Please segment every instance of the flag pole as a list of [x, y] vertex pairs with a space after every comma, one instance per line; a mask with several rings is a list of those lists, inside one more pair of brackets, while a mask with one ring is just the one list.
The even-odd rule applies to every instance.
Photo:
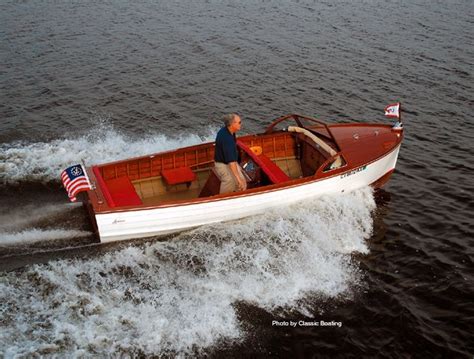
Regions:
[[401, 130], [403, 129], [402, 114], [401, 116], [402, 109], [401, 102], [399, 102], [397, 103], [398, 107], [398, 117], [397, 121], [393, 126], [392, 128], [396, 130]]

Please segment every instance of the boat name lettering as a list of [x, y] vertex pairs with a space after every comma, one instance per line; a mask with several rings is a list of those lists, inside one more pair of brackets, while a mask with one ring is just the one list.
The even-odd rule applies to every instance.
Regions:
[[123, 219], [116, 219], [111, 223], [113, 224], [122, 223], [126, 221]]
[[352, 175], [362, 171], [366, 169], [367, 168], [366, 164], [365, 166], [360, 167], [343, 174], [340, 177], [341, 179]]

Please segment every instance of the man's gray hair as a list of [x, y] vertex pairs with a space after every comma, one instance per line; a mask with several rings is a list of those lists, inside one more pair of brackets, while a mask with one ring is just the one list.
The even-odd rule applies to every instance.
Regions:
[[225, 126], [228, 127], [233, 123], [235, 117], [238, 116], [236, 113], [229, 113], [231, 114], [227, 114], [222, 117], [222, 120]]

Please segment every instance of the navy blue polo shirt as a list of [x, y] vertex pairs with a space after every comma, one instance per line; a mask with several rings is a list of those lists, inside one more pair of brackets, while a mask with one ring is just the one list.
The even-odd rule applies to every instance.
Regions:
[[231, 162], [238, 162], [238, 154], [235, 135], [230, 133], [227, 127], [223, 127], [218, 131], [216, 138], [215, 154], [214, 158], [215, 162], [219, 162], [227, 164]]

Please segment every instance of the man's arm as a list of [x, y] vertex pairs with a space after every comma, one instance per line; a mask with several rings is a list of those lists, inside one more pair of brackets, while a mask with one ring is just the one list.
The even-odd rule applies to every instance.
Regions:
[[244, 181], [240, 175], [237, 162], [230, 162], [229, 165], [233, 174], [236, 179], [238, 184], [239, 190], [243, 190], [245, 188], [245, 184]]

